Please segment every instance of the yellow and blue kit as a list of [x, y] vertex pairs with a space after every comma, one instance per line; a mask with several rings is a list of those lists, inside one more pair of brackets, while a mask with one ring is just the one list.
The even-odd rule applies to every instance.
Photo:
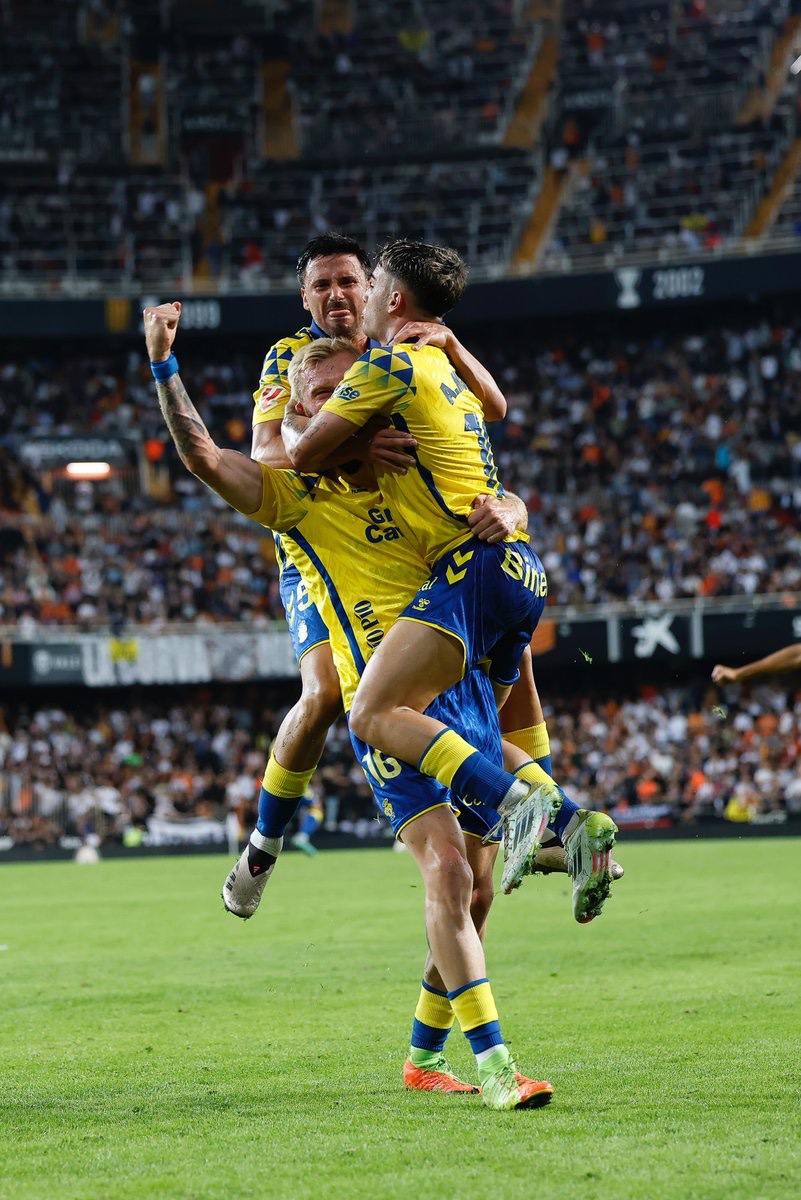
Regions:
[[[315, 340], [329, 335], [313, 320], [310, 325], [302, 328], [273, 344], [265, 355], [257, 389], [253, 394], [254, 408], [252, 420], [253, 426], [273, 421], [282, 421], [291, 395], [288, 373], [289, 366], [296, 352]], [[290, 557], [281, 548], [281, 536], [275, 536], [276, 556], [279, 568], [279, 589], [296, 658], [299, 663], [304, 654], [329, 640], [328, 629], [308, 596], [305, 584]]]
[[[254, 408], [252, 420], [253, 426], [272, 421], [282, 421], [291, 395], [288, 377], [288, 369], [294, 355], [303, 347], [317, 338], [327, 335], [313, 320], [310, 326], [302, 328], [273, 344], [265, 355], [257, 389], [253, 394]], [[306, 587], [296, 567], [283, 549], [280, 535], [275, 535], [276, 557], [279, 569], [279, 590], [296, 659], [299, 663], [304, 654], [329, 640], [328, 630], [307, 592]]]
[[[417, 587], [426, 580], [427, 568], [404, 535], [379, 492], [358, 490], [344, 481], [268, 468], [262, 464], [263, 491], [261, 508], [246, 516], [282, 534], [282, 548], [300, 572], [311, 598], [329, 630], [332, 652], [340, 681], [346, 714], [350, 709], [359, 679], [370, 657]], [[397, 833], [409, 821], [434, 807], [448, 805], [457, 809], [465, 831], [482, 835], [498, 821], [494, 811], [471, 797], [459, 799], [435, 780], [394, 759], [380, 754], [352, 736], [353, 747], [372, 787], [377, 805]], [[427, 710], [455, 729], [498, 763], [503, 759], [493, 689], [484, 671], [471, 671], [464, 680]]]
[[279, 591], [296, 660], [299, 664], [304, 655], [318, 646], [330, 642], [329, 630], [309, 594], [307, 587], [296, 566], [287, 553], [280, 534], [274, 533], [276, 558], [279, 568]]
[[263, 423], [283, 419], [291, 392], [288, 377], [288, 369], [294, 355], [303, 347], [317, 338], [328, 336], [313, 320], [311, 325], [297, 330], [294, 334], [280, 340], [271, 346], [264, 358], [258, 387], [253, 394], [254, 408], [252, 422], [253, 426]]
[[[379, 487], [410, 542], [431, 567], [445, 553], [472, 537], [467, 521], [475, 497], [483, 493], [502, 497], [505, 491], [499, 481], [480, 402], [460, 379], [443, 350], [426, 345], [418, 350], [402, 346], [371, 348], [353, 364], [321, 411], [331, 412], [360, 427], [378, 414], [415, 438], [417, 467], [404, 476], [377, 467]], [[509, 539], [527, 541], [525, 533]]]
[[354, 363], [322, 409], [361, 427], [372, 417], [380, 414], [414, 437], [416, 468], [402, 475], [377, 468], [378, 485], [409, 542], [430, 567], [430, 575], [401, 617], [445, 629], [463, 642], [466, 671], [491, 654], [495, 681], [509, 684], [517, 678], [519, 660], [539, 621], [547, 595], [546, 575], [525, 534], [514, 534], [504, 542], [490, 545], [472, 535], [467, 519], [477, 494], [503, 496], [479, 400], [461, 380], [443, 351], [426, 345], [418, 350], [402, 346], [371, 348]]

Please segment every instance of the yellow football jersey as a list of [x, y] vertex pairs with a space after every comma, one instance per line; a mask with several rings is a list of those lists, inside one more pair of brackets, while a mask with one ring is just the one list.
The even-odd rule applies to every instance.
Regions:
[[352, 365], [323, 409], [360, 426], [379, 413], [416, 439], [417, 469], [403, 476], [376, 467], [380, 490], [409, 540], [428, 564], [433, 565], [441, 556], [472, 536], [466, 519], [478, 494], [505, 495], [498, 478], [480, 402], [461, 380], [443, 351], [426, 345], [417, 350], [401, 345], [370, 349]]
[[282, 548], [299, 570], [310, 595], [330, 633], [331, 648], [342, 689], [345, 708], [348, 712], [361, 674], [374, 649], [428, 575], [427, 565], [405, 538], [384, 498], [376, 491], [360, 491], [341, 480], [270, 469], [263, 465], [263, 494], [261, 508], [246, 516], [281, 534]]
[[253, 394], [254, 408], [252, 423], [254, 425], [269, 421], [282, 420], [290, 397], [290, 388], [287, 376], [288, 367], [295, 353], [317, 337], [325, 335], [313, 322], [312, 326], [299, 329], [296, 333], [277, 342], [267, 351], [262, 367], [258, 388]]

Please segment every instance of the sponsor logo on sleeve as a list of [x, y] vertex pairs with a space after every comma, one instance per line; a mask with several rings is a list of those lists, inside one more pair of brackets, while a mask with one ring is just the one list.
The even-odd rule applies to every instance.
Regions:
[[360, 395], [360, 391], [354, 387], [348, 386], [346, 387], [338, 387], [335, 391], [334, 395], [338, 398], [347, 401], [351, 401], [357, 399]]
[[265, 386], [261, 391], [258, 402], [258, 408], [261, 413], [265, 413], [277, 405], [278, 401], [287, 395], [286, 389], [280, 386]]

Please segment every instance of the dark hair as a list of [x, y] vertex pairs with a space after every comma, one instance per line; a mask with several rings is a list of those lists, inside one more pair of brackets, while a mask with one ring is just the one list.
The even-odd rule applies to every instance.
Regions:
[[386, 244], [379, 252], [375, 263], [407, 287], [420, 307], [428, 314], [441, 317], [457, 303], [463, 294], [467, 281], [467, 267], [457, 251], [450, 248], [403, 240], [399, 240]]
[[369, 256], [355, 239], [340, 233], [329, 231], [310, 240], [303, 249], [297, 261], [296, 269], [299, 282], [303, 284], [306, 270], [310, 262], [316, 258], [334, 255], [352, 255], [359, 261], [368, 276], [371, 271], [371, 264]]

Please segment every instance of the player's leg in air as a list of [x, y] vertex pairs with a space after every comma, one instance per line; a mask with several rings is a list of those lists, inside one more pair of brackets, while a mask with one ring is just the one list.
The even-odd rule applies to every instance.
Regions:
[[302, 801], [322, 755], [328, 730], [342, 711], [341, 692], [328, 641], [328, 632], [315, 607], [310, 601], [298, 572], [290, 563], [281, 571], [281, 592], [293, 645], [299, 663], [302, 685], [301, 697], [284, 718], [273, 745], [260, 790], [257, 823], [240, 858], [228, 875], [223, 886], [222, 897], [227, 911], [246, 919], [255, 913], [283, 846], [284, 833]]
[[[426, 927], [430, 956], [417, 1008], [409, 1063], [423, 1072], [427, 1068], [454, 1081], [446, 1088], [424, 1087], [420, 1090], [470, 1090], [442, 1063], [444, 1040], [455, 1016], [475, 1055], [483, 1102], [493, 1109], [541, 1106], [551, 1100], [552, 1085], [519, 1075], [502, 1036], [485, 962], [481, 938], [492, 894], [491, 869], [498, 843], [485, 845], [480, 837], [470, 839], [471, 851], [455, 813], [454, 796], [435, 780], [367, 746], [352, 734], [353, 748], [368, 777], [377, 804], [417, 862], [424, 880]], [[474, 714], [473, 699], [481, 698], [480, 725], [468, 722], [464, 730], [480, 743], [486, 756], [499, 763], [502, 754], [491, 686], [482, 672], [474, 671], [448, 696], [441, 697], [443, 716], [457, 724], [457, 715]], [[469, 811], [478, 831], [492, 841], [497, 815], [473, 796], [460, 800], [460, 811]], [[420, 1087], [421, 1078], [407, 1066], [404, 1073], [407, 1086]]]
[[550, 793], [557, 809], [562, 794], [547, 773], [532, 759], [517, 773], [498, 765], [448, 723], [438, 720], [427, 710], [434, 700], [461, 678], [465, 670], [487, 659], [500, 704], [519, 676], [519, 665], [544, 607], [547, 586], [541, 562], [527, 544], [493, 546], [474, 539], [442, 557], [376, 651], [362, 676], [351, 711], [351, 729], [367, 743], [431, 776], [461, 796], [474, 795], [499, 812], [509, 826], [515, 825], [516, 872], [504, 873], [507, 891], [532, 867], [528, 845], [518, 845], [517, 831], [526, 832], [536, 817], [528, 808]]
[[[550, 822], [533, 865], [533, 873], [567, 872], [573, 881], [572, 905], [575, 919], [584, 924], [600, 914], [614, 880], [622, 877], [623, 868], [612, 859], [611, 853], [617, 828], [609, 814], [582, 809], [564, 794], [562, 804]], [[553, 776], [547, 727], [534, 678], [531, 651], [527, 648], [520, 663], [520, 677], [511, 690], [499, 716], [504, 742], [517, 746], [549, 775]], [[506, 769], [513, 769], [510, 761], [505, 758]]]

